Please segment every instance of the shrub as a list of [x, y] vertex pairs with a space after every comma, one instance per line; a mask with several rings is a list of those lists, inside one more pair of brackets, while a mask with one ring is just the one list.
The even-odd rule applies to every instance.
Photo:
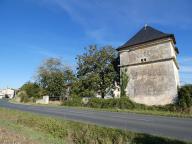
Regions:
[[86, 106], [94, 108], [112, 108], [127, 109], [131, 109], [135, 108], [135, 103], [134, 103], [131, 101], [130, 101], [128, 97], [122, 97], [124, 98], [116, 99], [104, 99], [94, 98], [90, 99]]
[[85, 106], [87, 106], [93, 108], [101, 108], [103, 101], [103, 99], [95, 98], [91, 98]]
[[30, 82], [28, 82], [24, 84], [20, 89], [21, 91], [25, 91], [25, 92], [28, 96], [30, 98], [37, 98], [35, 99], [41, 98], [41, 96], [45, 94], [45, 92], [38, 84]]
[[190, 108], [192, 105], [192, 85], [186, 85], [182, 86], [179, 90], [178, 95], [178, 101], [177, 102], [178, 106], [184, 109], [186, 108]]
[[170, 104], [162, 106], [148, 106], [143, 104], [139, 104], [131, 101], [129, 98], [130, 97], [122, 97], [118, 99], [108, 99], [90, 98], [88, 102], [89, 103], [83, 104], [81, 98], [77, 96], [73, 97], [69, 100], [64, 102], [63, 105], [70, 106], [81, 106], [93, 108], [103, 108], [107, 109], [108, 108], [113, 109], [117, 108], [118, 109], [131, 109], [140, 110], [159, 111], [170, 112], [174, 112], [191, 113], [192, 111], [192, 85], [185, 85], [180, 88], [178, 92], [178, 98], [176, 103], [174, 104]]
[[135, 103], [130, 100], [129, 100], [128, 96], [127, 98], [120, 98], [119, 101], [119, 108], [124, 109], [132, 109], [136, 107], [136, 103]]
[[120, 80], [120, 87], [121, 91], [120, 89], [121, 95], [120, 93], [121, 97], [126, 97], [126, 90], [129, 79], [128, 75], [127, 74], [127, 69], [123, 69], [122, 71], [121, 69]]
[[63, 101], [62, 105], [67, 106], [82, 106], [82, 98], [80, 97], [75, 96], [73, 97], [72, 97], [67, 100]]
[[29, 97], [25, 91], [20, 91], [17, 95], [19, 98], [20, 96], [20, 102], [22, 102], [26, 103], [30, 101]]

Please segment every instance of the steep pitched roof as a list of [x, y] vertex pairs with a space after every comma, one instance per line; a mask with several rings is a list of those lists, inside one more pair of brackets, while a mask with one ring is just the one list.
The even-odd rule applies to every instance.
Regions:
[[120, 48], [128, 47], [141, 44], [148, 42], [165, 38], [172, 38], [174, 43], [176, 43], [175, 39], [173, 34], [167, 34], [160, 31], [149, 26], [145, 26], [137, 33], [129, 40], [124, 44], [117, 49], [118, 50], [122, 49]]

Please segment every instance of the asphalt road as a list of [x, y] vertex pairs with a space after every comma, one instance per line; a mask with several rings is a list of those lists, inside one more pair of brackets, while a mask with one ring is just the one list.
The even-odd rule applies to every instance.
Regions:
[[169, 137], [183, 140], [192, 141], [192, 119], [190, 118], [178, 118], [172, 117], [154, 116], [148, 115], [138, 114], [123, 112], [107, 112], [101, 111], [85, 110], [74, 108], [50, 107], [38, 106], [26, 105], [18, 104], [14, 104], [1, 100], [0, 101], [0, 107], [1, 107], [36, 113], [49, 115], [50, 116], [56, 116], [61, 117], [65, 119], [78, 121], [87, 123], [91, 123], [108, 127], [120, 128], [121, 129], [144, 133], [161, 136]]

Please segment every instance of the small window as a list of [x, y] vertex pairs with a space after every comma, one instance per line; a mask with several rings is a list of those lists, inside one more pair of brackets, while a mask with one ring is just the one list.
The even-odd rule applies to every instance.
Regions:
[[146, 62], [146, 58], [144, 58], [144, 62]]
[[143, 62], [143, 59], [141, 59], [141, 62]]

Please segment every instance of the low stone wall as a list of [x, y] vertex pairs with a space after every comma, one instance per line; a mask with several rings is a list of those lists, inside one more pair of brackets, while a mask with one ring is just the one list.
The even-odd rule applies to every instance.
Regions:
[[38, 104], [49, 104], [49, 96], [43, 96], [43, 99], [40, 99], [35, 102]]
[[137, 103], [139, 103], [147, 105], [152, 105], [150, 106], [155, 105], [164, 105], [172, 103], [174, 103], [177, 97], [175, 96], [176, 97], [168, 96], [160, 96], [156, 97], [146, 96], [141, 96], [139, 97], [129, 97], [131, 100]]

